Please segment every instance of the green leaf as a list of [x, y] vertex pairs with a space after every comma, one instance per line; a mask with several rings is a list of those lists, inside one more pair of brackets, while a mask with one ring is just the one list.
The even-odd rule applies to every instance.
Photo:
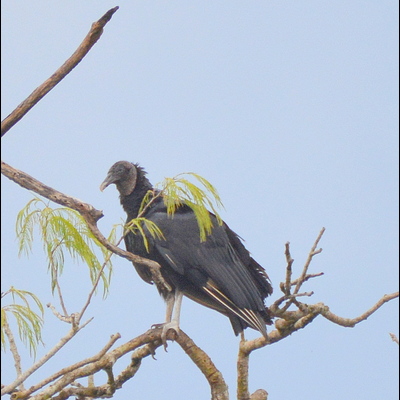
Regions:
[[[180, 174], [173, 178], [166, 178], [161, 185], [161, 190], [166, 208], [168, 214], [173, 215], [178, 207], [184, 204], [190, 207], [193, 211], [197, 220], [200, 232], [200, 241], [205, 241], [207, 236], [211, 233], [213, 226], [211, 218], [208, 209], [209, 207], [215, 215], [219, 224], [222, 225], [222, 219], [217, 211], [217, 207], [223, 207], [221, 199], [216, 189], [208, 180], [193, 172]], [[204, 187], [202, 188], [196, 185], [185, 177], [194, 178]]]
[[161, 239], [165, 239], [162, 232], [158, 226], [153, 222], [147, 219], [142, 217], [138, 217], [131, 220], [125, 226], [126, 229], [136, 235], [138, 232], [142, 236], [145, 247], [147, 252], [149, 252], [149, 245], [145, 230], [146, 229], [150, 234], [154, 238]]
[[82, 216], [74, 210], [67, 208], [59, 208], [53, 209], [41, 199], [36, 197], [30, 201], [18, 214], [16, 224], [16, 230], [19, 243], [19, 254], [29, 254], [32, 250], [35, 228], [39, 231], [42, 241], [43, 248], [47, 257], [48, 263], [48, 267], [51, 277], [51, 286], [53, 292], [63, 271], [67, 255], [76, 262], [84, 262], [88, 267], [90, 279], [94, 284], [100, 272], [103, 286], [103, 296], [107, 296], [112, 268], [112, 264], [109, 257], [106, 258], [106, 267], [108, 274], [105, 270], [101, 271], [103, 264], [96, 255], [96, 249], [99, 249], [104, 255], [104, 248], [92, 234]]
[[[44, 309], [38, 297], [32, 293], [27, 291], [21, 290], [11, 287], [7, 293], [12, 295], [13, 303], [5, 306], [1, 308], [1, 342], [2, 348], [5, 352], [7, 346], [6, 339], [5, 326], [8, 321], [7, 312], [15, 318], [18, 328], [18, 334], [24, 345], [28, 346], [31, 354], [35, 356], [36, 354], [38, 344], [43, 344], [41, 333], [42, 331]], [[39, 310], [39, 314], [32, 310], [31, 303], [33, 299], [33, 302]], [[22, 301], [23, 305], [17, 303], [17, 300]]]

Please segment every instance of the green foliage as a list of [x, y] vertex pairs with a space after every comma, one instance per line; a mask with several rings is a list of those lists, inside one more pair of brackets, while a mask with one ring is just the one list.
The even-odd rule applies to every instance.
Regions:
[[158, 226], [153, 222], [145, 218], [139, 217], [133, 219], [125, 225], [125, 228], [135, 234], [139, 232], [142, 236], [146, 250], [149, 252], [148, 240], [145, 233], [144, 226], [154, 239], [155, 238], [160, 239], [164, 239], [162, 232]]
[[[172, 216], [178, 207], [183, 203], [190, 207], [195, 214], [199, 226], [200, 234], [200, 240], [205, 242], [206, 236], [211, 233], [213, 226], [208, 209], [209, 207], [215, 215], [219, 223], [222, 224], [222, 220], [215, 207], [222, 207], [222, 203], [219, 195], [216, 189], [209, 181], [197, 174], [191, 172], [189, 173], [180, 174], [173, 178], [166, 178], [162, 185], [161, 190], [168, 214]], [[185, 175], [197, 179], [204, 188], [203, 189], [188, 180]]]
[[[43, 317], [44, 309], [39, 299], [33, 293], [11, 287], [2, 297], [11, 293], [14, 302], [1, 308], [1, 341], [2, 349], [5, 351], [7, 347], [7, 335], [5, 331], [8, 324], [8, 318], [7, 314], [12, 314], [17, 323], [19, 336], [22, 342], [29, 347], [31, 355], [36, 355], [37, 345], [42, 342], [41, 334], [43, 323]], [[33, 311], [29, 302], [33, 302], [39, 310], [39, 314]], [[19, 299], [23, 304], [17, 304], [16, 299]]]
[[[214, 212], [219, 224], [222, 224], [222, 220], [215, 207], [222, 207], [222, 203], [219, 195], [215, 187], [206, 179], [195, 173], [182, 173], [173, 178], [167, 178], [161, 183], [156, 185], [156, 190], [149, 190], [144, 197], [139, 210], [138, 217], [130, 221], [126, 226], [127, 229], [135, 234], [140, 233], [143, 238], [146, 249], [149, 252], [148, 241], [143, 228], [144, 225], [153, 237], [163, 238], [161, 230], [153, 223], [142, 216], [145, 211], [155, 199], [161, 196], [167, 208], [167, 212], [172, 218], [177, 208], [184, 204], [190, 207], [193, 211], [198, 222], [200, 234], [200, 241], [206, 241], [206, 236], [211, 233], [213, 226], [208, 209], [209, 208]], [[188, 180], [185, 176], [186, 175], [199, 181], [203, 188], [196, 185]]]
[[[112, 265], [108, 257], [108, 253], [92, 234], [81, 215], [74, 210], [67, 208], [61, 208], [53, 209], [40, 198], [35, 197], [20, 211], [17, 217], [16, 228], [17, 236], [19, 243], [19, 255], [24, 254], [28, 255], [32, 250], [32, 246], [35, 228], [38, 228], [41, 238], [43, 246], [48, 262], [48, 266], [51, 276], [51, 284], [53, 293], [64, 267], [66, 253], [75, 261], [82, 261], [88, 266], [90, 278], [93, 284], [95, 282], [99, 273], [101, 274], [101, 280], [103, 284], [103, 296], [107, 295], [112, 269]], [[102, 264], [97, 257], [95, 253], [95, 248], [100, 248], [106, 260], [107, 273], [102, 268]]]

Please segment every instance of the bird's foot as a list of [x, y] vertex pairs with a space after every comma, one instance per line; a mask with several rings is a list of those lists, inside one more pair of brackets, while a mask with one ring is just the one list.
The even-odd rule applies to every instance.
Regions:
[[165, 351], [167, 351], [167, 335], [170, 329], [174, 331], [176, 336], [178, 336], [180, 330], [179, 325], [177, 321], [172, 320], [172, 321], [164, 323], [157, 324], [153, 324], [152, 327], [153, 329], [158, 328], [162, 328], [161, 338]]

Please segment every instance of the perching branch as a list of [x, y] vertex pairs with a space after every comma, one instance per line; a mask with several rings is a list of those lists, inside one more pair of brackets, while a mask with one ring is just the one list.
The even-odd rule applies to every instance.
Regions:
[[68, 74], [78, 65], [102, 35], [104, 27], [110, 20], [119, 7], [114, 7], [106, 13], [97, 21], [93, 23], [89, 32], [75, 52], [71, 56], [55, 73], [36, 89], [10, 114], [2, 121], [1, 128], [1, 137], [20, 120], [25, 116], [27, 112], [31, 109], [51, 90]]
[[221, 373], [215, 366], [211, 359], [204, 351], [197, 347], [191, 338], [190, 338], [181, 330], [175, 340], [192, 360], [204, 375], [210, 385], [212, 400], [228, 400], [229, 397], [228, 388]]

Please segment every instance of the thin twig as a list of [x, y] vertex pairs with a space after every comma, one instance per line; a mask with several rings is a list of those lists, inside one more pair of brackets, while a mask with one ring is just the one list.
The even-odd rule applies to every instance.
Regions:
[[376, 311], [384, 304], [394, 299], [399, 297], [399, 292], [394, 292], [396, 293], [388, 294], [384, 295], [375, 305], [361, 315], [357, 317], [352, 319], [340, 317], [334, 314], [327, 308], [325, 310], [321, 310], [321, 314], [327, 319], [341, 326], [348, 327], [353, 327], [360, 322], [365, 320]]
[[399, 345], [399, 341], [398, 337], [394, 334], [393, 333], [389, 333], [390, 336], [393, 341]]
[[[109, 261], [111, 257], [114, 253], [110, 252], [109, 252], [103, 263], [103, 264], [93, 285], [92, 289], [88, 296], [87, 300], [78, 316], [77, 321], [79, 323], [83, 316], [90, 303], [93, 296], [96, 290], [102, 276], [103, 272]], [[117, 242], [116, 246], [117, 246], [121, 243], [122, 238]]]
[[[53, 263], [49, 263], [51, 264], [52, 275], [53, 274], [56, 276], [55, 283], [61, 307], [64, 313], [64, 315], [66, 318], [69, 314], [66, 308], [62, 294], [61, 287], [60, 287], [57, 275], [57, 270], [54, 266]], [[51, 253], [51, 257], [50, 260], [52, 259], [56, 250], [63, 244], [64, 244], [64, 238], [58, 242], [56, 246], [52, 249]]]
[[[143, 216], [145, 212], [150, 206], [158, 197], [162, 196], [162, 191], [158, 191], [157, 193], [153, 190], [153, 196], [151, 199], [143, 208], [139, 213], [137, 216], [137, 218], [139, 218]], [[155, 195], [154, 193], [156, 193]]]
[[283, 308], [282, 310], [279, 309], [279, 305], [283, 303], [284, 301], [296, 299], [297, 297], [301, 297], [305, 296], [310, 297], [315, 293], [312, 290], [311, 292], [307, 292], [289, 295], [282, 296], [282, 297], [278, 299], [269, 307], [270, 311], [277, 315], [281, 314], [287, 310]]
[[93, 23], [89, 32], [75, 52], [71, 56], [53, 75], [37, 88], [11, 113], [4, 119], [1, 125], [1, 137], [20, 120], [25, 116], [27, 112], [31, 109], [52, 89], [68, 74], [78, 65], [102, 35], [104, 26], [108, 23], [113, 15], [118, 9], [120, 7], [114, 7], [106, 13], [97, 21]]
[[[324, 272], [319, 272], [321, 273], [309, 274], [308, 274], [302, 279], [303, 283], [307, 281], [312, 278], [317, 277], [324, 275]], [[301, 278], [298, 278], [291, 282], [291, 284], [292, 286], [297, 285], [300, 279]]]
[[[11, 354], [13, 355], [15, 366], [16, 371], [17, 375], [17, 379], [21, 377], [22, 375], [21, 359], [15, 340], [12, 332], [8, 323], [7, 318], [2, 319], [2, 328], [4, 329], [4, 333], [6, 334], [10, 347]], [[25, 390], [23, 383], [23, 381], [21, 381], [19, 385], [19, 390]]]
[[290, 242], [285, 243], [285, 254], [287, 263], [286, 274], [285, 284], [283, 290], [283, 291], [286, 295], [290, 295], [291, 283], [292, 269], [292, 265], [294, 261], [291, 256], [290, 251]]
[[307, 274], [308, 268], [310, 264], [312, 259], [315, 255], [320, 253], [323, 250], [321, 249], [316, 250], [317, 247], [322, 236], [325, 231], [325, 228], [322, 228], [319, 234], [312, 247], [305, 264], [302, 272], [297, 283], [295, 288], [293, 292], [295, 294], [297, 294]]
[[56, 317], [62, 321], [67, 323], [72, 324], [72, 317], [70, 316], [66, 316], [59, 313], [54, 306], [50, 303], [48, 303], [47, 306], [53, 313]]

